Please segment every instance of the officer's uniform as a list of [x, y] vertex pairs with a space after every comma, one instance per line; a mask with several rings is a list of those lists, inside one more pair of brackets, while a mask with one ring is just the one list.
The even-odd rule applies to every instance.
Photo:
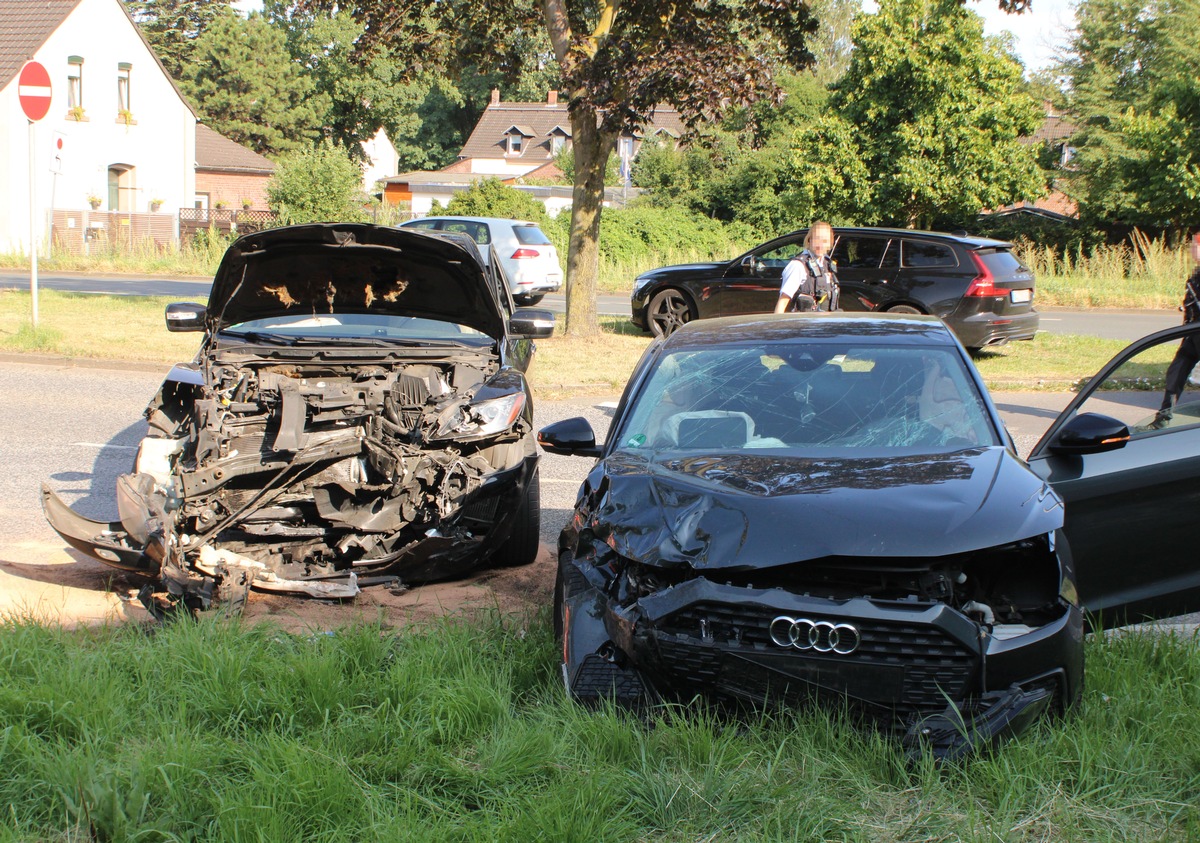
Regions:
[[839, 288], [836, 276], [836, 265], [828, 255], [820, 258], [805, 249], [789, 261], [783, 272], [780, 295], [790, 298], [788, 312], [815, 310], [829, 311], [838, 309]]

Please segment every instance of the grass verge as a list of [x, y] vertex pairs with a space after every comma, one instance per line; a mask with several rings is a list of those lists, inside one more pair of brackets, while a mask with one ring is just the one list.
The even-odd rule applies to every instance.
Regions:
[[[168, 334], [163, 323], [163, 310], [171, 298], [103, 296], [41, 291], [39, 328], [35, 333], [30, 324], [30, 295], [24, 291], [0, 290], [0, 351], [54, 354], [72, 357], [158, 362], [165, 366], [192, 358], [198, 345], [198, 334]], [[602, 335], [588, 339], [554, 337], [540, 341], [529, 378], [542, 398], [559, 398], [577, 394], [618, 394], [651, 338], [641, 334], [623, 317], [601, 317]], [[1125, 345], [1124, 341], [1043, 333], [1034, 340], [983, 351], [975, 363], [993, 391], [1032, 390], [1065, 390], [1092, 374]], [[1164, 348], [1159, 351], [1167, 361], [1174, 349]]]
[[13, 620], [0, 627], [0, 798], [6, 809], [0, 840], [426, 840], [485, 841], [908, 840], [1188, 840], [1200, 835], [1200, 659], [1195, 642], [1169, 636], [1125, 636], [1088, 642], [1089, 685], [1081, 708], [961, 767], [909, 766], [889, 738], [851, 727], [835, 713], [817, 710], [777, 711], [730, 721], [698, 705], [662, 707], [639, 719], [613, 709], [585, 710], [566, 701], [557, 672], [557, 651], [544, 616], [530, 620], [497, 617], [472, 624], [449, 620], [399, 634], [384, 627], [346, 628], [331, 635], [289, 636], [267, 625], [252, 627], [215, 621], [183, 622], [148, 633], [134, 626], [70, 632]]

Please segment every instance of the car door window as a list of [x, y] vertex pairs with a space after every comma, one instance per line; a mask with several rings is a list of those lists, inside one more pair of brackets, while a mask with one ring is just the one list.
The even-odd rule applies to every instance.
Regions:
[[434, 230], [437, 225], [436, 221], [424, 220], [404, 224], [403, 228], [410, 228], [424, 230]]
[[1151, 346], [1124, 361], [1099, 384], [1086, 386], [1090, 393], [1078, 408], [1075, 414], [1098, 413], [1115, 418], [1126, 424], [1134, 438], [1156, 433], [1161, 429], [1172, 429], [1200, 424], [1200, 370], [1193, 373], [1177, 403], [1171, 419], [1155, 425], [1156, 413], [1162, 402], [1166, 381], [1166, 372], [1179, 345], [1177, 340]]
[[490, 233], [487, 224], [465, 221], [444, 221], [441, 230], [468, 234], [477, 244], [482, 246], [491, 243]]
[[903, 240], [902, 255], [903, 267], [908, 268], [952, 268], [958, 265], [957, 259], [952, 249], [947, 246], [941, 244], [910, 240]]
[[845, 235], [840, 237], [831, 255], [838, 267], [839, 271], [850, 269], [878, 269], [882, 263], [889, 241], [884, 238]]
[[800, 253], [804, 249], [802, 241], [798, 240], [781, 245], [777, 245], [770, 249], [754, 253], [756, 260], [764, 267], [777, 269], [781, 271], [791, 259]]

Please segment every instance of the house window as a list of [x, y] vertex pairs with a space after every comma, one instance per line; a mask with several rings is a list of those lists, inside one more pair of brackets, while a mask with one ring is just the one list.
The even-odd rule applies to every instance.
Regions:
[[522, 150], [523, 138], [521, 134], [515, 132], [508, 134], [508, 154], [520, 154]]
[[565, 145], [565, 138], [560, 135], [553, 135], [551, 138], [551, 149], [552, 155], [558, 155], [563, 149]]
[[68, 110], [83, 109], [82, 74], [83, 58], [79, 56], [68, 56], [68, 81], [67, 88]]
[[117, 102], [119, 114], [127, 114], [131, 112], [130, 84], [130, 78], [131, 64], [122, 62], [118, 64], [117, 89]]
[[112, 164], [108, 169], [108, 209], [115, 211], [133, 211], [134, 195], [134, 167], [127, 164]]

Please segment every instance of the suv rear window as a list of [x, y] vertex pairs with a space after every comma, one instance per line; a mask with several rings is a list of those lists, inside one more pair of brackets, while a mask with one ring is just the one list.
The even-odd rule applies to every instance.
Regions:
[[916, 268], [943, 267], [956, 267], [958, 262], [951, 247], [939, 244], [904, 239], [903, 244], [903, 266]]
[[981, 251], [977, 253], [994, 276], [998, 278], [1022, 272], [1028, 271], [1009, 250], [998, 250], [996, 251]]
[[551, 241], [547, 237], [536, 225], [515, 225], [513, 229], [517, 239], [522, 245], [551, 245]]

